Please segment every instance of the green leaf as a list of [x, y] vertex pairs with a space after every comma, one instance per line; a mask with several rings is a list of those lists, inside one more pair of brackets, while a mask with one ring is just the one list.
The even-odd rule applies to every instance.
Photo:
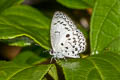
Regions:
[[5, 80], [42, 80], [42, 79], [52, 66], [53, 65], [43, 65], [29, 66], [20, 66], [19, 64], [19, 66], [11, 62], [0, 61], [0, 79]]
[[103, 53], [105, 54], [100, 54], [92, 56], [87, 58], [81, 59], [71, 59], [66, 62], [64, 60], [59, 63], [60, 65], [61, 67], [62, 65], [64, 76], [65, 74], [65, 80], [119, 80], [120, 78], [120, 65], [119, 63], [120, 59], [120, 55], [118, 55], [110, 53]]
[[20, 53], [18, 53], [20, 54], [16, 56], [16, 58], [12, 60], [14, 63], [21, 65], [25, 65], [25, 64], [29, 65], [34, 64], [39, 64], [37, 63], [41, 64], [40, 63], [47, 60], [47, 58], [39, 56], [31, 51], [24, 51]]
[[4, 39], [0, 40], [0, 41], [4, 43], [6, 43], [10, 46], [18, 46], [22, 47], [29, 46], [33, 44], [35, 44], [35, 42], [31, 39], [29, 37], [23, 36], [19, 36], [21, 37], [17, 37], [12, 39], [8, 39], [2, 40]]
[[42, 80], [47, 80], [47, 78], [43, 78]]
[[19, 4], [23, 2], [25, 0], [0, 0], [0, 13], [4, 10], [16, 4]]
[[84, 9], [93, 7], [96, 0], [57, 0], [58, 2], [65, 6], [69, 8], [78, 9]]
[[58, 80], [58, 78], [56, 66], [55, 66], [51, 67], [51, 68], [48, 73], [54, 80]]
[[50, 19], [49, 19], [39, 11], [38, 11], [35, 9], [28, 6], [15, 6], [13, 7], [12, 7], [8, 9], [7, 9], [3, 12], [2, 13], [0, 17], [0, 39], [11, 39], [22, 36], [26, 36], [32, 39], [41, 46], [46, 49], [49, 49], [49, 44], [50, 46], [49, 41], [49, 31]]
[[[97, 54], [101, 51], [102, 51], [108, 47], [109, 47], [110, 44], [117, 41], [118, 38], [119, 40], [120, 36], [120, 21], [119, 23], [120, 19], [119, 21], [120, 17], [120, 1], [118, 0], [107, 0], [103, 1], [99, 0], [98, 1], [95, 6], [92, 17], [90, 29], [90, 38], [91, 50], [92, 54]], [[117, 46], [120, 47], [120, 45]]]
[[84, 35], [87, 40], [89, 37], [89, 36], [88, 32], [89, 34], [88, 30], [87, 30], [78, 24], [76, 24], [77, 28], [80, 29], [80, 32], [81, 30]]
[[110, 50], [108, 51], [115, 53], [120, 53], [120, 45], [119, 47], [120, 43], [120, 38], [117, 39], [110, 44], [106, 49], [106, 51]]

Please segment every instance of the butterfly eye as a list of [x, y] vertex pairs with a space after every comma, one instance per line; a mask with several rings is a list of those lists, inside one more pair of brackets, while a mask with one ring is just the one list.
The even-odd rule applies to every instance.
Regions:
[[50, 53], [53, 54], [53, 50], [51, 48]]

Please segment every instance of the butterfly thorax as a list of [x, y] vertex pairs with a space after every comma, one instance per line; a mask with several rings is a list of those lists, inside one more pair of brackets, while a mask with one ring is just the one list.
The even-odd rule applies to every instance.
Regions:
[[55, 51], [51, 49], [49, 53], [51, 53], [49, 54], [53, 56], [53, 58], [59, 58], [57, 59], [61, 58], [64, 58], [64, 54], [63, 56], [62, 53], [57, 51]]

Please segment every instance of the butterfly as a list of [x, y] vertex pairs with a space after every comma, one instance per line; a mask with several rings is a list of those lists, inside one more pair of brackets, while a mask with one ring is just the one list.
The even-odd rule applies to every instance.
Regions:
[[77, 28], [73, 21], [72, 21], [70, 17], [68, 17], [65, 13], [58, 11], [57, 10], [54, 14], [52, 19], [50, 32], [51, 42], [52, 49], [50, 51], [50, 55], [52, 55], [55, 60], [57, 58], [58, 59], [67, 57], [72, 58], [80, 58], [79, 53], [81, 53], [85, 51], [86, 49], [86, 40], [82, 32], [78, 29]]

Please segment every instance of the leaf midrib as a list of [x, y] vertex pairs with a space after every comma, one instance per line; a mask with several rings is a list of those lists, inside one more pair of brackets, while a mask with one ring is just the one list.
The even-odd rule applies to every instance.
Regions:
[[13, 77], [20, 72], [26, 69], [33, 67], [34, 66], [29, 66], [25, 67], [21, 69], [18, 70], [9, 76], [6, 80], [9, 80], [13, 78], [11, 77]]

